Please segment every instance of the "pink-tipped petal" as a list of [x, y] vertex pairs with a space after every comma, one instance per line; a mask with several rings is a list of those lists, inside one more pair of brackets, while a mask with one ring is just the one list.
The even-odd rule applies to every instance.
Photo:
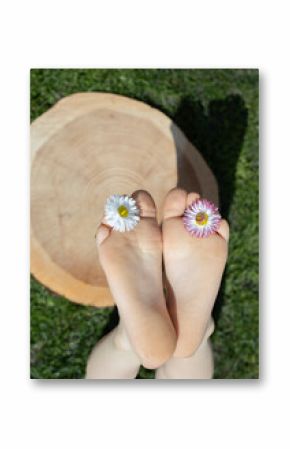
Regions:
[[188, 206], [184, 212], [183, 218], [183, 222], [186, 229], [191, 235], [200, 238], [208, 237], [218, 231], [220, 225], [221, 219], [218, 209], [213, 203], [205, 199], [197, 198], [193, 203]]

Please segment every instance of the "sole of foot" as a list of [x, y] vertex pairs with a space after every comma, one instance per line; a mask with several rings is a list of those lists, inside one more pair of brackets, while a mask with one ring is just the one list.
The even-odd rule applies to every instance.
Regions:
[[163, 364], [174, 353], [176, 342], [176, 333], [167, 310], [162, 283], [162, 240], [161, 231], [156, 219], [156, 209], [154, 201], [148, 192], [140, 190], [135, 192], [132, 196], [136, 201], [140, 211], [140, 222], [131, 232], [116, 232], [104, 223], [100, 225], [96, 238], [101, 264], [106, 276], [112, 294], [118, 308], [120, 316], [133, 349], [137, 353], [145, 367], [153, 369]]
[[206, 238], [198, 238], [189, 234], [184, 227], [182, 217], [185, 209], [200, 196], [196, 193], [188, 193], [181, 189], [176, 188], [169, 192], [164, 202], [162, 232], [163, 230], [163, 250], [168, 292], [168, 308], [177, 332], [177, 345], [174, 353], [174, 357], [189, 357], [195, 352], [204, 337], [211, 315], [212, 310], [220, 285], [227, 258], [229, 234], [229, 227], [225, 220], [221, 221], [218, 232]]

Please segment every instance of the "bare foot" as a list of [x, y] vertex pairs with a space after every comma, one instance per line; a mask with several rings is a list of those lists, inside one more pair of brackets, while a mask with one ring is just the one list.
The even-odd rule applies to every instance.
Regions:
[[198, 238], [189, 234], [185, 229], [181, 218], [186, 207], [200, 196], [195, 193], [187, 194], [183, 189], [173, 189], [168, 194], [165, 200], [163, 214], [163, 249], [165, 269], [168, 282], [169, 310], [177, 332], [177, 343], [174, 357], [190, 357], [199, 346], [205, 334], [210, 319], [211, 313], [219, 288], [227, 257], [227, 244], [229, 236], [229, 229], [226, 221], [222, 219], [218, 232], [206, 238]]
[[176, 334], [169, 315], [167, 311], [162, 282], [162, 240], [161, 231], [156, 220], [156, 209], [152, 197], [146, 191], [137, 191], [132, 195], [135, 199], [141, 212], [141, 219], [138, 225], [130, 232], [117, 232], [103, 224], [98, 228], [97, 239], [100, 261], [106, 275], [110, 289], [118, 308], [120, 316], [129, 338], [131, 345], [140, 358], [143, 365], [148, 368], [157, 368], [173, 355], [176, 343]]

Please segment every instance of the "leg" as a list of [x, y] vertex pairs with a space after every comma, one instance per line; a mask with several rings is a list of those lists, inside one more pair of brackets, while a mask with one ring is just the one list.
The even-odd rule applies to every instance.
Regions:
[[211, 321], [208, 330], [202, 342], [199, 347], [192, 356], [184, 358], [173, 357], [156, 371], [156, 378], [159, 379], [209, 379], [213, 378], [214, 364], [212, 350], [209, 338], [215, 328], [212, 319]]
[[86, 379], [134, 379], [138, 372], [140, 365], [140, 361], [138, 356], [134, 352], [125, 333], [124, 327], [120, 324], [96, 344], [89, 358], [86, 371]]

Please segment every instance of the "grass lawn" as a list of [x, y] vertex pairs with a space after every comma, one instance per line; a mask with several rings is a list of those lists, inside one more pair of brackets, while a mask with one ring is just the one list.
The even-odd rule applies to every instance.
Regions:
[[[219, 183], [221, 210], [230, 223], [231, 233], [228, 263], [214, 312], [216, 330], [212, 339], [215, 358], [215, 378], [228, 379], [259, 378], [259, 348], [258, 321], [259, 315], [258, 288], [258, 89], [259, 76], [257, 70], [120, 70], [96, 69], [88, 70], [36, 69], [31, 71], [31, 119], [33, 120], [48, 109], [63, 97], [76, 92], [89, 91], [100, 91], [116, 93], [141, 100], [163, 111], [175, 121], [201, 153], [215, 174]], [[52, 293], [32, 278], [31, 283], [31, 378], [80, 378], [84, 376], [87, 357], [97, 340], [112, 327], [116, 320], [116, 310], [112, 308], [97, 309], [74, 304]], [[138, 378], [154, 379], [154, 372], [141, 368]]]

